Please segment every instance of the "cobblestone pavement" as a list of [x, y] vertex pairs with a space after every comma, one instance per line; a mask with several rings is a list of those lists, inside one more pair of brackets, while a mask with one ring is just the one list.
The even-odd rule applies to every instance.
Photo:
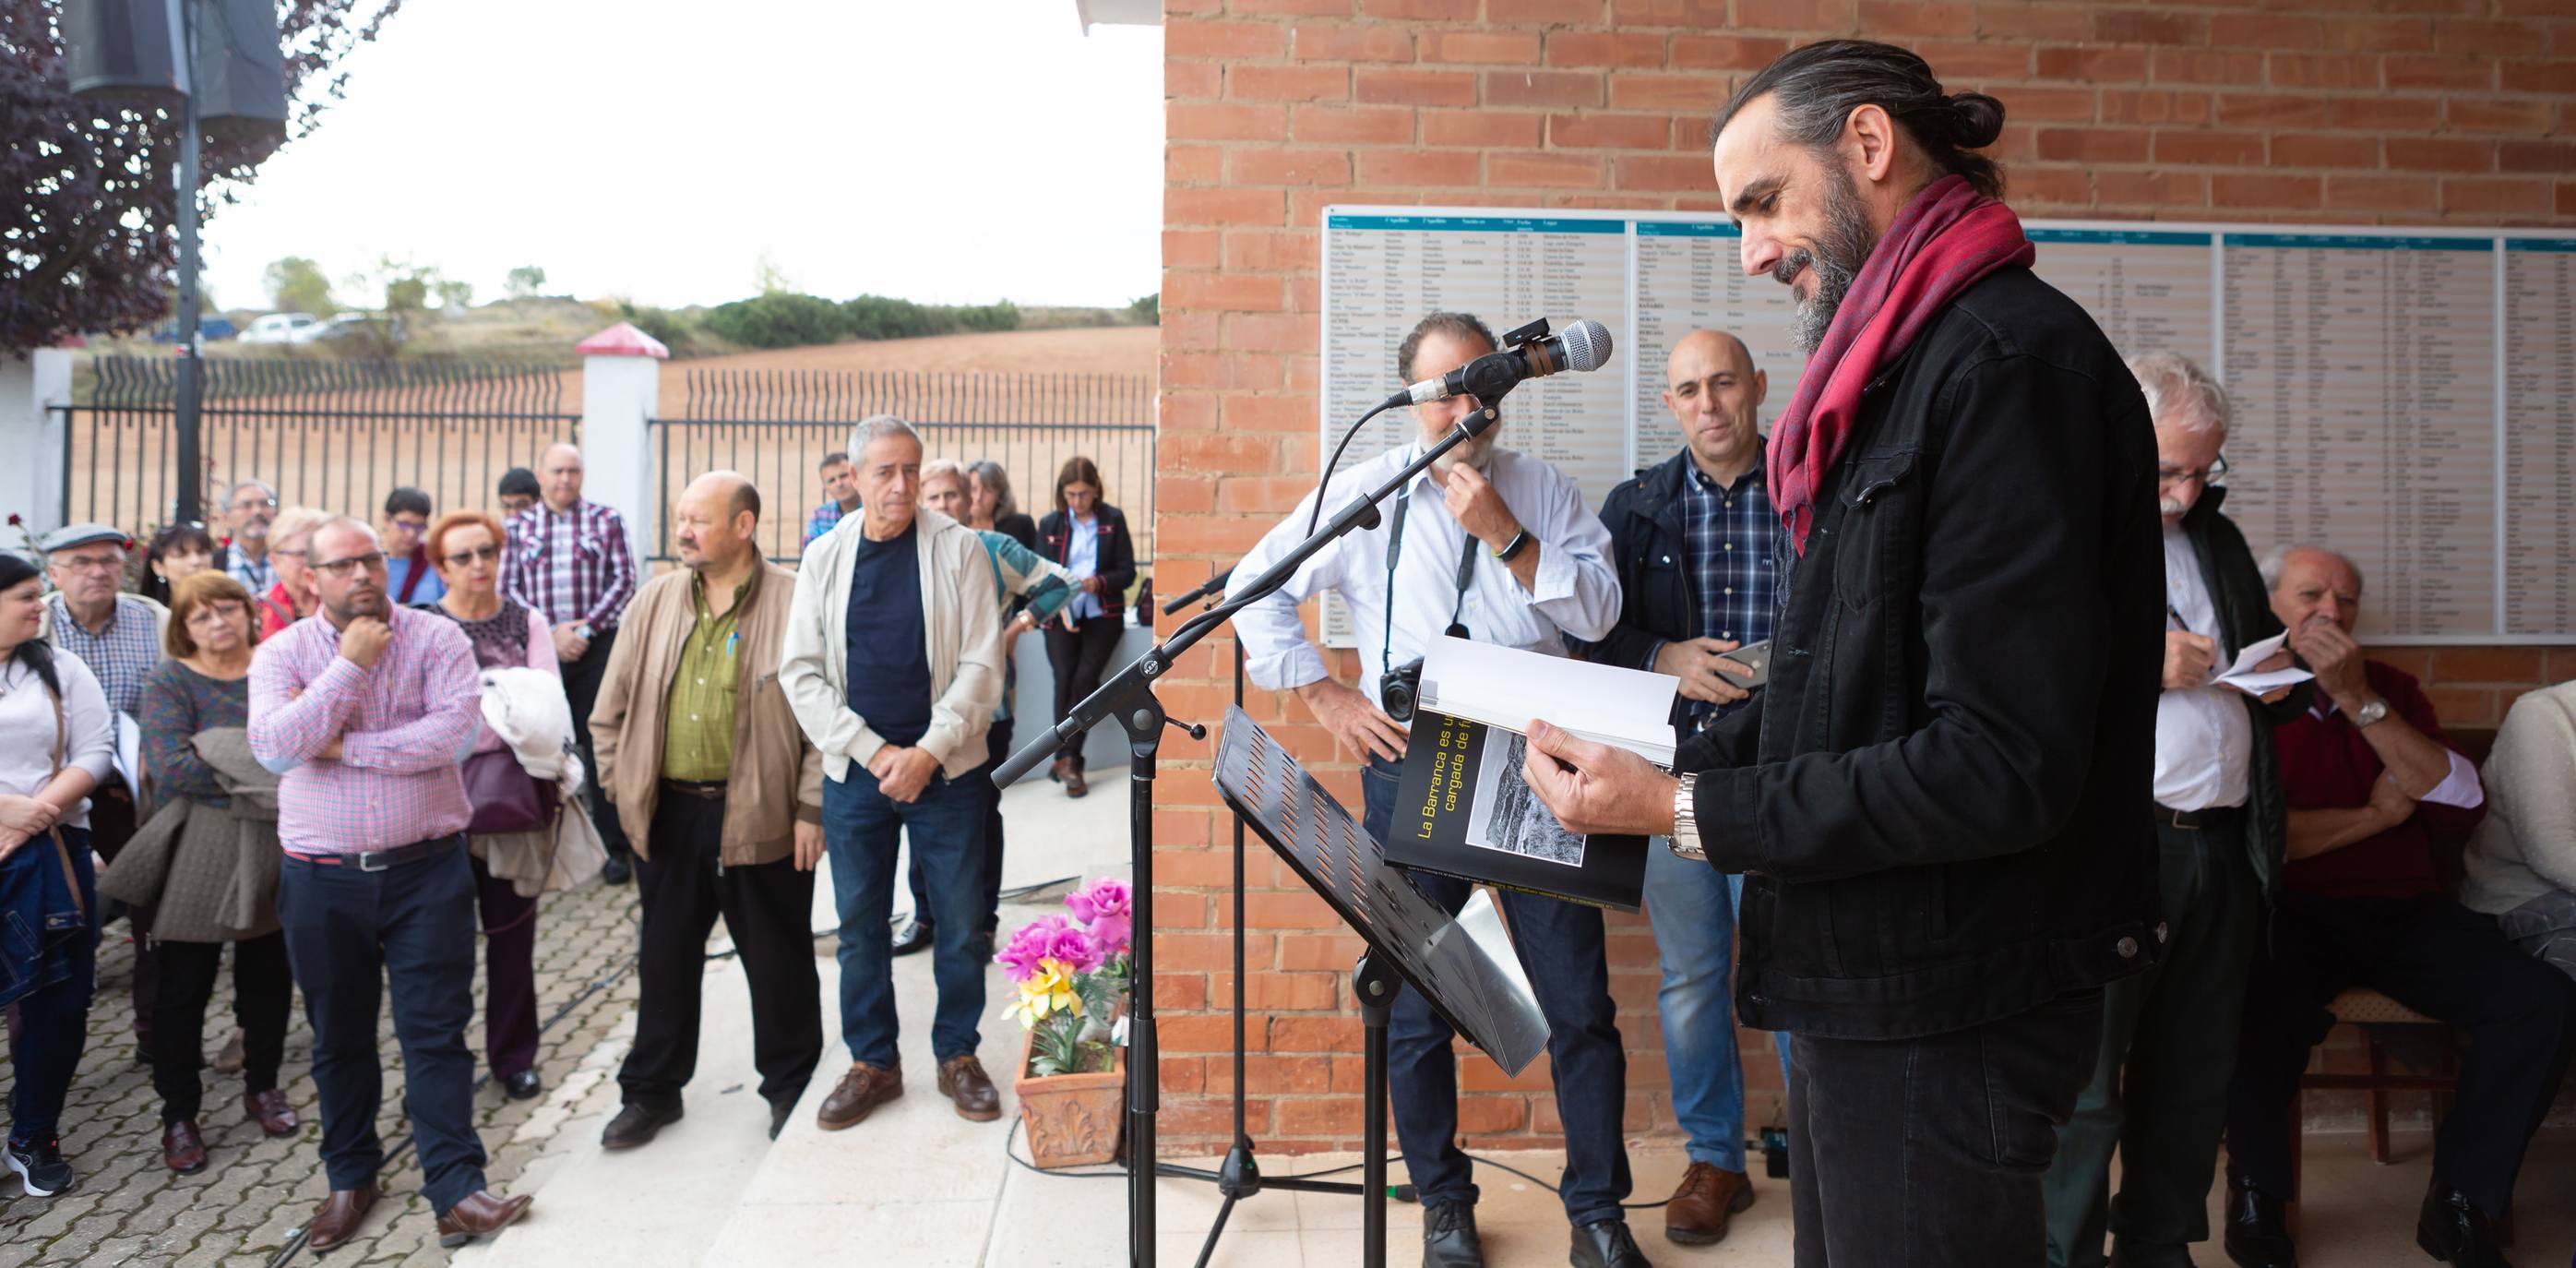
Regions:
[[[106, 930], [84, 1061], [65, 1110], [63, 1148], [79, 1175], [75, 1188], [50, 1199], [25, 1197], [13, 1174], [0, 1180], [0, 1268], [22, 1265], [155, 1265], [265, 1268], [295, 1239], [298, 1252], [286, 1262], [308, 1268], [320, 1262], [294, 1236], [328, 1193], [318, 1151], [319, 1124], [310, 1072], [311, 1038], [298, 997], [280, 1082], [305, 1124], [295, 1137], [271, 1141], [242, 1117], [240, 1077], [208, 1070], [203, 1126], [212, 1164], [198, 1176], [175, 1176], [159, 1160], [159, 1103], [147, 1068], [137, 1060], [130, 981], [134, 953], [121, 921]], [[548, 1092], [531, 1102], [510, 1101], [492, 1084], [478, 1091], [476, 1103], [492, 1188], [503, 1192], [572, 1115], [573, 1103], [614, 1068], [599, 1052], [632, 1010], [635, 889], [592, 884], [546, 897], [541, 909], [535, 964], [541, 1022], [572, 1005], [541, 1034], [539, 1064]], [[445, 1264], [416, 1160], [406, 1151], [383, 1176], [386, 1192], [360, 1236], [327, 1256], [330, 1266]], [[390, 1152], [409, 1142], [401, 1107], [401, 1058], [387, 1013], [382, 1028], [386, 1096], [379, 1128]], [[208, 1060], [233, 1033], [229, 966], [208, 1009]], [[482, 976], [477, 968], [477, 1024], [467, 1038], [480, 1063]], [[13, 1080], [0, 1072], [0, 1097]], [[582, 994], [613, 974], [608, 987]]]

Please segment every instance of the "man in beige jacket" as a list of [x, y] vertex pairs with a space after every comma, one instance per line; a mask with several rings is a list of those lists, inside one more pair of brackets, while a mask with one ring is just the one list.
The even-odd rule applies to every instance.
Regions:
[[798, 574], [780, 682], [824, 763], [823, 817], [838, 907], [842, 1032], [854, 1062], [817, 1113], [825, 1130], [847, 1129], [902, 1091], [888, 929], [899, 837], [907, 832], [925, 878], [934, 926], [933, 971], [939, 993], [931, 1034], [940, 1091], [965, 1119], [997, 1119], [999, 1096], [976, 1058], [986, 966], [972, 944], [983, 919], [984, 861], [980, 842], [986, 798], [970, 778], [986, 757], [986, 730], [1003, 688], [996, 573], [978, 533], [917, 503], [924, 447], [900, 419], [880, 415], [858, 425], [849, 448], [859, 468], [862, 510], [807, 547]]
[[723, 917], [749, 984], [760, 1093], [770, 1106], [769, 1134], [774, 1140], [819, 1065], [823, 1043], [819, 989], [809, 929], [817, 862], [823, 851], [820, 755], [806, 739], [778, 681], [796, 576], [762, 559], [754, 537], [762, 505], [758, 491], [739, 473], [717, 470], [691, 482], [674, 511], [673, 537], [685, 568], [645, 583], [625, 613], [588, 722], [598, 762], [597, 784], [613, 801], [641, 866], [638, 1028], [619, 1078], [625, 1106], [603, 1131], [602, 1146], [621, 1150], [646, 1144], [683, 1113], [681, 1095], [696, 1063], [704, 950], [715, 919]]

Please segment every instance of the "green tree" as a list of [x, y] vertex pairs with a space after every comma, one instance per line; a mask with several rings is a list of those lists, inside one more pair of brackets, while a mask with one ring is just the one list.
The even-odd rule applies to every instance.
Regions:
[[317, 317], [329, 317], [338, 310], [328, 278], [313, 260], [298, 256], [290, 256], [272, 262], [265, 271], [264, 279], [273, 307], [282, 311], [307, 313]]
[[473, 290], [472, 284], [459, 280], [441, 278], [432, 284], [442, 309], [462, 309], [470, 306]]
[[1129, 306], [1129, 311], [1148, 324], [1159, 325], [1159, 292], [1135, 299]]
[[509, 270], [506, 277], [505, 288], [509, 298], [515, 301], [530, 299], [540, 294], [546, 282], [546, 272], [542, 267], [534, 265], [522, 265]]

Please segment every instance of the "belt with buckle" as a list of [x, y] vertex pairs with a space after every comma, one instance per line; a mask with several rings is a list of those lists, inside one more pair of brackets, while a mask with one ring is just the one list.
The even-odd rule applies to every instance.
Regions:
[[378, 872], [408, 864], [432, 859], [464, 842], [466, 834], [459, 833], [425, 840], [383, 851], [339, 853], [312, 853], [284, 850], [286, 857], [320, 866], [348, 866], [362, 872]]
[[660, 781], [662, 788], [666, 791], [704, 800], [724, 800], [727, 792], [727, 784], [723, 782], [705, 781], [686, 781], [666, 778]]
[[2234, 821], [2241, 811], [2241, 807], [2216, 807], [2193, 811], [2178, 810], [2158, 804], [2156, 808], [2155, 821], [2160, 825], [2186, 831], [2200, 831]]

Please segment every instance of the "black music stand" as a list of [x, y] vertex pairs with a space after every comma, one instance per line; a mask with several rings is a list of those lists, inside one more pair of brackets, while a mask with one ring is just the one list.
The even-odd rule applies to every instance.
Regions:
[[1353, 971], [1353, 988], [1362, 1008], [1365, 1045], [1363, 1172], [1363, 1251], [1366, 1268], [1383, 1268], [1385, 1261], [1388, 1021], [1398, 983], [1411, 984], [1443, 1019], [1513, 1075], [1526, 1068], [1546, 1047], [1549, 1028], [1487, 894], [1478, 889], [1456, 917], [1418, 892], [1403, 872], [1386, 862], [1380, 844], [1240, 707], [1229, 708], [1216, 756], [1214, 782], [1224, 799], [1368, 945]]

